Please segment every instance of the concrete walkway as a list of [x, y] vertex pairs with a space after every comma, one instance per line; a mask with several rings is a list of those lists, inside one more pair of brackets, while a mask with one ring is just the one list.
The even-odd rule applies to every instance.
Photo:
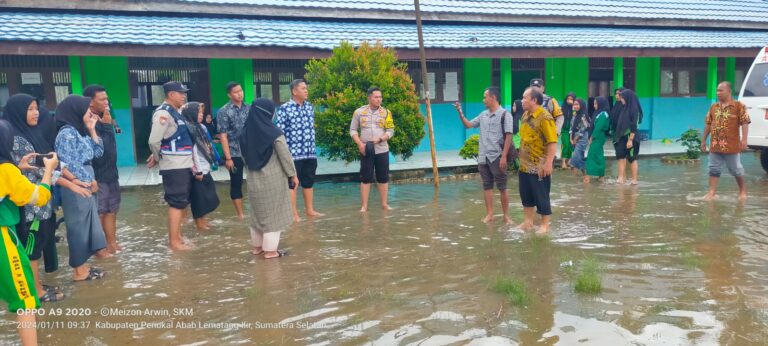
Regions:
[[[119, 167], [120, 185], [124, 187], [133, 186], [140, 186], [159, 185], [162, 181], [157, 168], [149, 169], [144, 165]], [[324, 176], [357, 174], [359, 170], [359, 163], [355, 162], [348, 164], [338, 161], [329, 161], [324, 158], [318, 158], [318, 177]], [[390, 171], [401, 171], [431, 169], [431, 157], [429, 152], [417, 152], [405, 162], [399, 158], [391, 162]], [[682, 153], [686, 150], [677, 142], [665, 144], [658, 140], [641, 142], [640, 156], [654, 156]], [[476, 165], [476, 161], [462, 159], [458, 154], [458, 150], [451, 151], [437, 151], [438, 167], [443, 168], [470, 166]], [[223, 167], [213, 173], [214, 181], [229, 181], [229, 174]], [[609, 158], [615, 157], [615, 151], [611, 145], [605, 145], [605, 156]]]

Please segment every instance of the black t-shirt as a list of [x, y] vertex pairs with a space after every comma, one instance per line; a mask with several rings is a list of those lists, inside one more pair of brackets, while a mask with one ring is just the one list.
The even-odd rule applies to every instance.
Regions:
[[118, 171], [116, 164], [117, 158], [117, 152], [114, 126], [97, 122], [96, 131], [99, 137], [102, 139], [104, 147], [104, 155], [92, 161], [92, 165], [94, 169], [96, 181], [108, 183], [118, 181], [119, 178]]

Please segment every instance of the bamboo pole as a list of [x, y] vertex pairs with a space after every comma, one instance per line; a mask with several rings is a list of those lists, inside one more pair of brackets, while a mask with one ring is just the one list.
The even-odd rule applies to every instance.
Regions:
[[427, 77], [427, 69], [423, 35], [419, 0], [414, 0], [416, 19], [419, 44], [419, 49], [422, 74], [422, 83], [424, 88], [427, 118], [428, 129], [429, 135], [433, 174], [434, 185], [436, 190], [439, 189], [439, 177], [437, 163], [432, 117], [429, 85]]

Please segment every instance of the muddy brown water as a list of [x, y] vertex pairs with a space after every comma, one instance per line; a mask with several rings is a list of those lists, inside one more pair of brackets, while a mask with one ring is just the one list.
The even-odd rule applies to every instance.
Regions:
[[[65, 243], [58, 244], [62, 267], [57, 273], [44, 275], [45, 283], [60, 285], [68, 297], [62, 302], [45, 304], [38, 337], [44, 345], [114, 345], [139, 344], [218, 345], [222, 344], [299, 345], [371, 344], [376, 345], [495, 345], [516, 344], [655, 345], [690, 344], [767, 345], [768, 337], [768, 179], [753, 154], [744, 155], [750, 198], [743, 204], [737, 203], [734, 179], [724, 175], [718, 200], [710, 203], [700, 200], [706, 189], [706, 165], [666, 165], [653, 158], [641, 161], [641, 184], [636, 187], [607, 184], [583, 186], [579, 178], [557, 170], [551, 188], [555, 214], [550, 238], [532, 237], [502, 226], [499, 220], [491, 227], [479, 222], [484, 212], [479, 180], [443, 182], [436, 202], [430, 184], [391, 185], [392, 212], [378, 211], [378, 194], [372, 192], [371, 213], [359, 214], [357, 183], [326, 183], [316, 186], [316, 208], [328, 216], [298, 223], [285, 233], [281, 245], [292, 253], [289, 257], [267, 261], [250, 256], [247, 225], [237, 221], [228, 198], [228, 186], [218, 185], [222, 206], [211, 215], [212, 231], [200, 234], [189, 224], [183, 232], [197, 245], [194, 251], [174, 254], [166, 249], [166, 211], [159, 186], [125, 190], [118, 223], [120, 240], [125, 250], [114, 259], [94, 261], [108, 272], [104, 280], [72, 284]], [[574, 292], [574, 275], [587, 257], [596, 259], [602, 270], [602, 292], [593, 296]], [[525, 306], [513, 306], [507, 298], [488, 289], [491, 281], [500, 276], [524, 281], [529, 301]], [[13, 314], [3, 313], [0, 344], [17, 343]], [[522, 221], [515, 176], [510, 181], [513, 219]], [[560, 265], [572, 260], [574, 267]]]

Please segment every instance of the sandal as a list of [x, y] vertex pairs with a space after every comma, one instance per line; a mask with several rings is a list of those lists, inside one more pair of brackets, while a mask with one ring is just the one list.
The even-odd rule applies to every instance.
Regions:
[[106, 273], [99, 269], [94, 268], [90, 268], [88, 276], [86, 278], [79, 280], [72, 280], [76, 282], [83, 281], [88, 281], [95, 280], [103, 278], [106, 274]]
[[51, 286], [43, 284], [42, 286], [45, 291], [48, 291], [52, 289], [56, 291], [57, 292], [61, 292], [61, 288], [58, 286]]
[[46, 290], [45, 294], [39, 297], [40, 302], [54, 302], [59, 301], [64, 299], [65, 295], [61, 292], [57, 292], [55, 288], [54, 287], [44, 288]]
[[278, 255], [274, 257], [264, 257], [264, 259], [273, 259], [288, 256], [289, 254], [287, 251], [283, 250], [277, 250]]

